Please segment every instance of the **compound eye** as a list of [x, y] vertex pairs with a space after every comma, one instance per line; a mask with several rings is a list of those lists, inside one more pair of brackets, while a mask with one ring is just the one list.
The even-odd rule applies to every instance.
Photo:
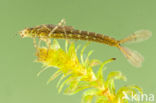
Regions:
[[23, 30], [19, 32], [19, 33], [22, 38], [24, 38], [26, 33], [26, 30]]

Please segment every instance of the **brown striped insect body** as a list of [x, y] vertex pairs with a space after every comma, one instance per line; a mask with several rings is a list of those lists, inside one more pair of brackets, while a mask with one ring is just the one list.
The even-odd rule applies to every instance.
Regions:
[[37, 26], [36, 27], [28, 28], [25, 29], [20, 32], [21, 37], [29, 37], [35, 39], [35, 38], [39, 38], [39, 40], [44, 40], [49, 46], [50, 48], [50, 41], [51, 38], [62, 39], [71, 39], [82, 40], [86, 40], [101, 43], [106, 44], [110, 46], [113, 46], [119, 48], [122, 53], [123, 53], [130, 63], [137, 67], [140, 67], [143, 60], [144, 60], [143, 58], [138, 52], [134, 51], [131, 50], [120, 45], [127, 42], [135, 42], [148, 39], [151, 35], [152, 34], [150, 31], [146, 30], [141, 30], [134, 33], [126, 38], [125, 38], [121, 40], [117, 40], [109, 36], [103, 35], [104, 34], [100, 34], [93, 32], [83, 31], [75, 29], [71, 26], [65, 26], [60, 23], [58, 25], [54, 25], [50, 24]]
[[[85, 40], [91, 41], [107, 44], [111, 46], [115, 46], [119, 45], [119, 41], [118, 41], [113, 38], [102, 34], [98, 34], [94, 32], [83, 31], [74, 29], [72, 26], [59, 26], [49, 37], [49, 33], [57, 26], [55, 25], [48, 24], [46, 25], [42, 25], [32, 28], [27, 28], [20, 32], [22, 38], [23, 37], [27, 37], [36, 38], [34, 37], [43, 38], [49, 38], [64, 39], [68, 39]], [[65, 29], [65, 33], [64, 31]]]

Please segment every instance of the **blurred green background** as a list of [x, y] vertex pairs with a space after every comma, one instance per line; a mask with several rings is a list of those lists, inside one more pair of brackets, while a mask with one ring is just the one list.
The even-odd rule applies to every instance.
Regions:
[[[46, 83], [49, 77], [57, 69], [53, 68], [49, 69], [45, 72], [39, 77], [35, 76], [41, 69], [41, 64], [33, 62], [35, 59], [35, 50], [33, 47], [32, 39], [29, 38], [25, 39], [21, 39], [19, 35], [15, 36], [18, 32], [26, 27], [31, 27], [42, 24], [57, 24], [62, 18], [66, 18], [67, 25], [71, 25], [78, 29], [82, 30], [86, 30], [106, 34], [115, 38], [120, 39], [125, 37], [137, 30], [142, 29], [148, 29], [153, 32], [153, 36], [148, 40], [144, 42], [133, 44], [125, 45], [130, 48], [138, 51], [144, 56], [145, 60], [141, 68], [136, 68], [130, 65], [125, 58], [118, 49], [104, 45], [96, 43], [91, 43], [86, 51], [94, 50], [94, 54], [90, 57], [93, 58], [99, 59], [103, 61], [113, 57], [117, 57], [117, 61], [107, 65], [108, 70], [107, 70], [106, 74], [111, 71], [115, 70], [116, 71], [118, 70], [128, 77], [128, 82], [118, 81], [116, 83], [117, 88], [123, 85], [128, 85], [135, 84], [143, 88], [146, 94], [156, 94], [156, 55], [155, 57], [156, 49], [156, 35], [155, 37], [156, 29], [156, 0], [0, 0], [0, 43], [0, 103], [80, 103], [81, 97], [82, 92], [72, 96], [67, 96], [62, 93], [58, 95], [56, 87], [57, 79], [47, 86]], [[83, 44], [86, 42], [80, 41], [74, 41], [78, 44]], [[64, 40], [59, 40], [62, 46], [64, 46]]]

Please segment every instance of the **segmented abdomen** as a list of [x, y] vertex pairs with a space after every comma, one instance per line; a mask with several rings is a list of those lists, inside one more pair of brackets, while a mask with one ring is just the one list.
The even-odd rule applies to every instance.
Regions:
[[98, 34], [94, 32], [83, 31], [79, 30], [75, 30], [73, 27], [69, 26], [64, 26], [64, 27], [62, 26], [58, 27], [54, 32], [49, 35], [49, 33], [57, 26], [53, 25], [43, 25], [36, 27], [32, 29], [32, 33], [37, 34], [34, 36], [43, 37], [53, 38], [62, 39], [70, 39], [85, 40], [97, 42], [106, 44], [112, 46], [117, 46], [119, 42], [113, 38], [102, 34]]

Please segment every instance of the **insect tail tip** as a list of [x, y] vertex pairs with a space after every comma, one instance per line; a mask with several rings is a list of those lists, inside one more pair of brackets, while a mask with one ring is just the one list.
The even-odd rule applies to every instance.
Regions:
[[144, 57], [139, 53], [137, 51], [131, 50], [128, 48], [120, 46], [119, 48], [120, 50], [124, 55], [130, 63], [131, 64], [135, 67], [139, 68], [140, 67], [142, 66], [142, 62], [144, 61]]

